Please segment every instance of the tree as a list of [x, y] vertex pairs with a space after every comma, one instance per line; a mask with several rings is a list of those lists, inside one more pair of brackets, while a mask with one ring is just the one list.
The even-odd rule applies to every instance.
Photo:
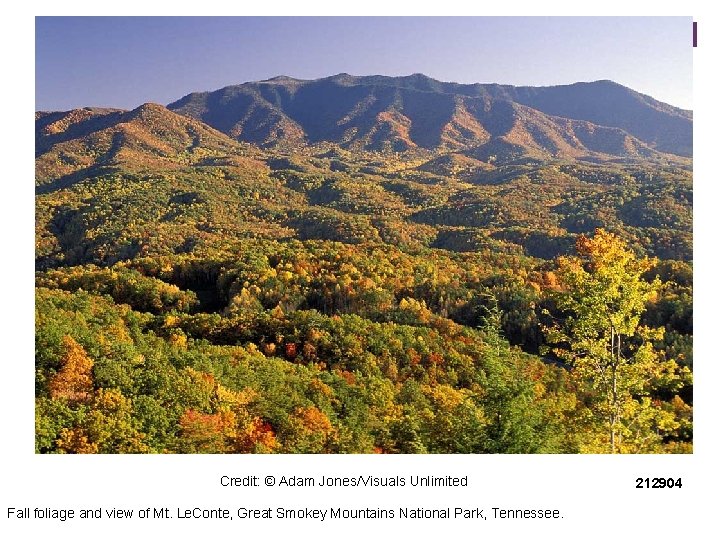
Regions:
[[595, 452], [607, 443], [611, 452], [642, 451], [653, 441], [657, 441], [662, 433], [676, 429], [676, 421], [651, 398], [654, 381], [679, 380], [677, 364], [672, 360], [663, 362], [651, 342], [662, 338], [663, 329], [652, 329], [640, 325], [640, 319], [649, 300], [659, 287], [659, 279], [649, 282], [641, 277], [653, 264], [646, 258], [639, 259], [617, 236], [598, 228], [592, 238], [582, 235], [576, 241], [577, 256], [559, 257], [557, 274], [560, 290], [554, 294], [557, 307], [564, 317], [562, 321], [546, 329], [547, 341], [555, 345], [554, 352], [571, 366], [575, 375], [588, 391], [591, 410], [604, 435], [589, 448]]
[[541, 397], [546, 391], [541, 377], [538, 372], [533, 373], [532, 363], [518, 355], [504, 338], [501, 331], [502, 312], [491, 295], [486, 312], [481, 318], [481, 326], [485, 345], [482, 356], [479, 382], [484, 389], [480, 401], [486, 418], [484, 430], [485, 438], [481, 451], [488, 453], [532, 453], [557, 452], [563, 445], [557, 434], [558, 428], [557, 416], [562, 417], [566, 406], [559, 402], [555, 411], [550, 410], [549, 401], [544, 402]]
[[74, 402], [87, 401], [91, 396], [94, 389], [92, 373], [93, 361], [87, 354], [83, 347], [70, 336], [66, 334], [62, 340], [63, 352], [60, 369], [49, 381], [48, 390], [52, 399], [64, 399]]

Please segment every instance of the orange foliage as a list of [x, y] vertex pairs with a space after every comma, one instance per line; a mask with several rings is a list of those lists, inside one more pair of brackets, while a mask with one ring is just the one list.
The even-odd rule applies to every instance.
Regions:
[[328, 434], [335, 430], [334, 429], [328, 417], [321, 411], [313, 406], [308, 407], [301, 407], [296, 412], [296, 416], [308, 431]]
[[222, 453], [228, 450], [227, 441], [228, 437], [234, 435], [234, 431], [236, 419], [235, 414], [230, 411], [223, 411], [213, 414], [200, 413], [189, 408], [181, 417], [179, 421], [181, 436], [186, 446], [189, 446], [192, 452], [203, 453]]
[[66, 399], [70, 401], [87, 401], [93, 393], [93, 383], [92, 372], [93, 362], [81, 345], [69, 336], [64, 336], [62, 340], [64, 351], [61, 361], [63, 367], [49, 380], [49, 392], [52, 399]]
[[271, 453], [277, 450], [280, 445], [276, 438], [274, 431], [271, 425], [260, 418], [255, 417], [239, 432], [236, 440], [238, 451], [250, 453]]
[[350, 371], [344, 370], [339, 370], [338, 374], [350, 385], [355, 385], [356, 383], [356, 379], [355, 374]]

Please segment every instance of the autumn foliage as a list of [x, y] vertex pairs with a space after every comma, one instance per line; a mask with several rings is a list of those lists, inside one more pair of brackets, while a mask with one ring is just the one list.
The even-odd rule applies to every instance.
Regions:
[[64, 336], [62, 340], [63, 352], [61, 359], [61, 366], [58, 372], [51, 377], [48, 386], [49, 395], [54, 399], [64, 399], [70, 401], [87, 401], [92, 394], [94, 388], [92, 374], [93, 362], [82, 347], [71, 336]]
[[[691, 159], [658, 153], [656, 147], [625, 146], [616, 129], [584, 134], [582, 125], [556, 121], [534, 125], [542, 117], [533, 112], [516, 124], [512, 107], [493, 112], [469, 107], [476, 98], [461, 96], [444, 110], [413, 107], [426, 99], [450, 99], [451, 93], [397, 90], [408, 99], [399, 110], [358, 108], [356, 117], [331, 124], [336, 142], [316, 141], [309, 117], [295, 122], [281, 116], [251, 134], [244, 115], [230, 135], [151, 103], [131, 111], [89, 109], [36, 115], [35, 450], [40, 453], [576, 453], [576, 452], [692, 452], [693, 362], [692, 182]], [[535, 133], [520, 129], [501, 136], [503, 115], [513, 120], [508, 126], [533, 125]], [[432, 138], [420, 126], [430, 119], [436, 128]], [[411, 77], [400, 81], [404, 85], [432, 83]], [[256, 136], [258, 145], [236, 139]], [[573, 136], [563, 143], [561, 127]], [[352, 123], [370, 113], [369, 123]], [[377, 106], [390, 106], [379, 94]]]

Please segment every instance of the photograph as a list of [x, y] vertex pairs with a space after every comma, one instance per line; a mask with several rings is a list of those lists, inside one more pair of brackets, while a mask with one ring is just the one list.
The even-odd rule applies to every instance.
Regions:
[[35, 22], [34, 299], [34, 454], [693, 454], [693, 17], [439, 17], [239, 16], [213, 17], [37, 16]]

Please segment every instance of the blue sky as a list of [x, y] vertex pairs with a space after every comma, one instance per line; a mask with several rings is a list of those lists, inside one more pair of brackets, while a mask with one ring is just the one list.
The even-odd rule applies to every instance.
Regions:
[[179, 17], [157, 18], [129, 17], [37, 17], [36, 22], [36, 110], [62, 110], [85, 106], [107, 106], [130, 108], [149, 101], [167, 104], [193, 91], [217, 89], [224, 86], [281, 75], [312, 79], [345, 72], [355, 75], [405, 75], [419, 72], [440, 80], [465, 83], [488, 82], [519, 85], [552, 85], [608, 78], [673, 105], [692, 109], [692, 30], [690, 17], [227, 17]]

